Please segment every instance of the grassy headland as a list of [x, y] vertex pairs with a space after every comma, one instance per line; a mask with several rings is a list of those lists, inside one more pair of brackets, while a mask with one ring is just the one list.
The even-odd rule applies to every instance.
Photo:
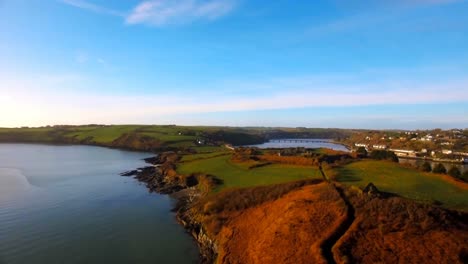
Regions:
[[202, 158], [193, 160], [186, 160], [194, 158], [191, 156], [182, 160], [183, 162], [177, 167], [177, 172], [181, 174], [202, 173], [212, 175], [222, 180], [223, 184], [218, 189], [238, 187], [246, 187], [262, 185], [266, 185], [306, 179], [319, 179], [322, 177], [317, 167], [283, 164], [265, 164], [267, 165], [251, 168], [251, 163], [245, 162], [238, 163], [232, 161], [232, 154], [229, 153], [218, 156], [217, 153], [210, 156], [206, 154]]
[[[260, 143], [272, 137], [300, 137], [335, 138], [350, 131], [329, 130], [326, 137], [327, 130], [300, 129], [160, 126], [111, 126], [89, 125], [34, 128], [0, 129], [0, 142], [14, 142], [83, 144], [160, 152], [159, 156], [147, 160], [156, 165], [129, 173], [145, 183], [151, 191], [176, 194], [180, 199], [178, 218], [199, 242], [202, 254], [209, 263], [308, 263], [361, 263], [392, 262], [419, 263], [431, 259], [438, 263], [463, 263], [468, 235], [466, 221], [468, 206], [468, 185], [447, 176], [422, 172], [389, 161], [359, 160], [356, 155], [324, 149], [312, 150], [297, 148], [260, 150], [252, 148], [229, 149], [225, 144], [238, 145]], [[403, 198], [363, 190], [371, 181], [381, 191], [395, 194]], [[427, 252], [439, 252], [428, 257]], [[450, 211], [439, 207], [461, 210]]]
[[435, 174], [422, 172], [412, 168], [408, 168], [394, 162], [386, 161], [365, 160], [354, 162], [338, 168], [338, 173], [336, 180], [350, 186], [354, 185], [364, 189], [371, 182], [377, 186], [379, 190], [399, 195], [408, 198], [423, 202], [427, 202], [441, 205], [450, 208], [468, 210], [468, 184], [456, 180], [446, 175]]

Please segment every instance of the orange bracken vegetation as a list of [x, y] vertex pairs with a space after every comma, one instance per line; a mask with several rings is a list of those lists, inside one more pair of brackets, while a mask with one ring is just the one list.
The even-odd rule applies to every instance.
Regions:
[[324, 240], [329, 237], [346, 216], [346, 206], [333, 187], [325, 183], [313, 185], [308, 185], [293, 191], [277, 199], [240, 211], [225, 213], [224, 217], [228, 219], [217, 236], [218, 246], [218, 263], [259, 263], [263, 264], [274, 263], [289, 263], [293, 264], [310, 263], [327, 263], [321, 252], [321, 245]]
[[322, 180], [315, 179], [311, 179], [278, 184], [245, 188], [239, 188], [227, 189], [217, 193], [213, 193], [204, 197], [194, 205], [189, 213], [196, 217], [198, 221], [202, 223], [206, 232], [212, 237], [215, 237], [219, 232], [221, 228], [231, 216], [246, 209], [257, 206], [263, 203], [273, 201], [278, 199], [290, 192], [301, 188], [307, 185], [322, 183]]
[[374, 197], [348, 191], [348, 196], [355, 209], [356, 217], [351, 227], [332, 249], [337, 263], [464, 263], [468, 263], [468, 214], [462, 212], [450, 211], [428, 205], [413, 202], [413, 201], [397, 197], [383, 198]]
[[333, 180], [331, 184], [321, 180], [306, 180], [273, 185], [225, 190], [205, 196], [198, 200], [188, 212], [195, 221], [201, 224], [204, 232], [216, 245], [214, 250], [217, 255], [216, 263], [259, 263], [263, 264], [276, 263], [343, 263], [468, 263], [468, 213], [448, 210], [398, 197], [368, 187], [363, 191], [356, 187], [346, 187], [336, 182], [329, 175], [333, 168], [328, 164], [322, 162], [322, 171]]

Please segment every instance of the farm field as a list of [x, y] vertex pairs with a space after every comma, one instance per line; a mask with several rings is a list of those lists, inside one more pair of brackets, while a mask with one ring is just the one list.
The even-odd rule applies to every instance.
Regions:
[[203, 145], [208, 141], [212, 143], [205, 145], [209, 148], [215, 146], [220, 142], [229, 143], [238, 145], [249, 144], [253, 144], [263, 142], [263, 138], [258, 130], [244, 128], [188, 126], [162, 125], [85, 125], [83, 126], [62, 126], [31, 128], [26, 127], [22, 128], [0, 128], [0, 142], [23, 142], [46, 143], [73, 144], [94, 144], [104, 146], [123, 147], [148, 151], [148, 146], [154, 147], [165, 148], [182, 149], [199, 146], [198, 140], [202, 141], [201, 145]]
[[396, 163], [384, 161], [365, 160], [352, 163], [339, 168], [338, 171], [337, 181], [349, 185], [354, 185], [363, 188], [372, 182], [381, 191], [392, 193], [408, 198], [424, 202], [439, 204], [448, 208], [468, 210], [468, 184], [456, 181], [445, 175], [426, 173], [402, 166]]
[[73, 131], [66, 134], [66, 136], [70, 137], [74, 137], [79, 140], [83, 140], [87, 138], [90, 138], [97, 143], [109, 143], [118, 138], [125, 133], [129, 133], [135, 131], [139, 126], [126, 125], [118, 126], [107, 126], [99, 127], [101, 126], [93, 127], [81, 127], [77, 128]]
[[206, 156], [202, 159], [189, 160], [178, 165], [177, 172], [182, 174], [201, 173], [213, 175], [225, 182], [214, 191], [218, 191], [225, 188], [242, 187], [265, 185], [280, 183], [304, 179], [321, 179], [322, 177], [318, 168], [310, 166], [303, 166], [279, 164], [273, 164], [250, 169], [242, 163], [235, 163], [231, 161], [231, 154], [226, 155], [212, 157]]

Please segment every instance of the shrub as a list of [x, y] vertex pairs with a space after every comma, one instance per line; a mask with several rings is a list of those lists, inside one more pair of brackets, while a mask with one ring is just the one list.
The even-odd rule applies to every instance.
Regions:
[[462, 174], [461, 179], [468, 182], [468, 171], [466, 171]]
[[439, 163], [433, 168], [432, 172], [435, 173], [446, 174], [447, 172], [446, 168], [442, 165], [444, 164]]
[[367, 157], [368, 152], [367, 151], [364, 147], [360, 147], [356, 150], [356, 154], [359, 156], [357, 157]]
[[379, 150], [373, 150], [370, 155], [370, 158], [378, 160], [390, 160], [394, 162], [398, 162], [398, 158], [395, 153], [391, 151]]
[[421, 165], [420, 169], [425, 172], [431, 172], [432, 170], [430, 163], [426, 161], [427, 162], [425, 162]]
[[448, 170], [448, 174], [453, 177], [457, 178], [461, 178], [461, 173], [459, 169], [457, 167], [453, 166]]

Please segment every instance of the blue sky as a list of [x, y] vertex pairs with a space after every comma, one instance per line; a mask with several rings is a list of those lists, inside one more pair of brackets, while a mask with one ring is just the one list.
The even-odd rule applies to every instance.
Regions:
[[385, 0], [275, 1], [219, 0], [129, 0], [125, 1], [81, 0], [0, 0], [0, 126], [101, 123], [112, 124], [127, 124], [131, 123], [203, 125], [340, 127], [347, 128], [434, 128], [468, 127], [468, 0]]

